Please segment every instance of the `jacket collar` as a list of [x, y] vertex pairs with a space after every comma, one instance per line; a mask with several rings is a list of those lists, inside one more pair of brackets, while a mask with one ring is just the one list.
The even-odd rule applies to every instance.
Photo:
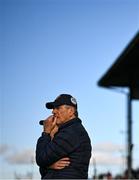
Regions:
[[78, 118], [74, 118], [70, 120], [59, 126], [59, 129], [62, 129], [66, 127], [70, 126], [75, 123], [81, 123], [81, 120]]

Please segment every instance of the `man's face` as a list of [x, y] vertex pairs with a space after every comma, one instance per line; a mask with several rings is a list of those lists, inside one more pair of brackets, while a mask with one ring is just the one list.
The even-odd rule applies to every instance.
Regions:
[[73, 118], [74, 118], [74, 108], [72, 106], [62, 105], [56, 108], [54, 108], [52, 112], [57, 119], [57, 124], [59, 125], [64, 123]]

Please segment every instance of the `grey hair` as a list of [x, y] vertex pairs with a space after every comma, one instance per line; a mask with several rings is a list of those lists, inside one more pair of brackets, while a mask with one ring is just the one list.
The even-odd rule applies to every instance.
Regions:
[[64, 106], [68, 108], [73, 107], [74, 109], [74, 114], [77, 119], [78, 117], [78, 112], [76, 108], [75, 107], [68, 105], [66, 105]]
[[78, 112], [76, 108], [75, 107], [75, 111], [74, 114], [77, 119], [78, 117]]

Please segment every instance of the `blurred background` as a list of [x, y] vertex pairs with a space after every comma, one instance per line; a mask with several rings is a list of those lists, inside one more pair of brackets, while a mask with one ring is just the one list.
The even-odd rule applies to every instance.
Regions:
[[[35, 153], [36, 143], [42, 132], [42, 128], [39, 124], [40, 119], [46, 118], [52, 112], [45, 109], [45, 103], [54, 100], [60, 93], [68, 93], [73, 95], [77, 99], [79, 115], [84, 125], [90, 136], [93, 149], [89, 169], [89, 179], [95, 175], [99, 175], [111, 173], [113, 177], [117, 175], [122, 175], [126, 169], [126, 162], [127, 110], [127, 100], [125, 94], [112, 91], [98, 87], [97, 82], [114, 62], [137, 32], [139, 28], [139, 0], [118, 0], [114, 1], [110, 0], [0, 0], [0, 83], [0, 159], [0, 179], [21, 179], [25, 178], [32, 179], [40, 178], [39, 169], [35, 161]], [[134, 145], [133, 152], [133, 167], [135, 170], [139, 168], [139, 144], [138, 137], [139, 101], [132, 101], [133, 113], [133, 141]]]

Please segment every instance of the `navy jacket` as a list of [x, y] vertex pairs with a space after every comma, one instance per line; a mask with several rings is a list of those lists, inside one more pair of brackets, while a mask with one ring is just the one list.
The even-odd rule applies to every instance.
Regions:
[[[42, 135], [38, 140], [36, 148], [36, 161], [40, 169], [41, 178], [44, 179], [87, 179], [88, 177], [88, 170], [89, 162], [91, 155], [91, 144], [90, 139], [88, 135], [79, 118], [75, 118], [65, 123], [59, 127], [59, 131], [55, 134], [55, 136], [52, 141], [50, 137], [47, 133], [42, 133]], [[64, 168], [65, 169], [58, 170], [50, 169], [49, 166], [63, 157], [69, 157], [70, 159], [70, 164], [69, 166]]]

